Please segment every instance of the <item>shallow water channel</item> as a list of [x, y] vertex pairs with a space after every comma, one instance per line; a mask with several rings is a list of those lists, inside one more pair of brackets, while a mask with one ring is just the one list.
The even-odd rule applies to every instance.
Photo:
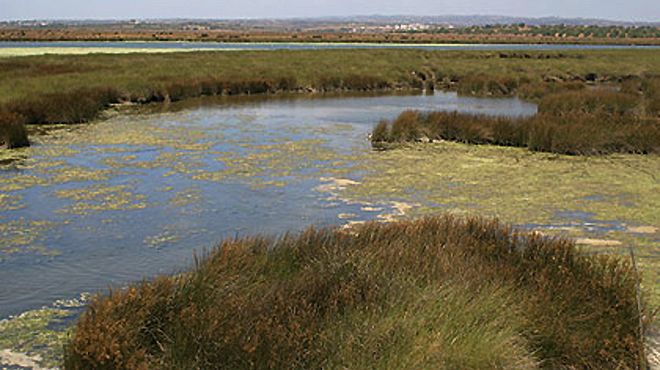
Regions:
[[[515, 99], [485, 99], [460, 97], [453, 93], [436, 93], [432, 95], [245, 98], [198, 100], [179, 105], [133, 108], [109, 113], [109, 119], [85, 125], [40, 128], [33, 136], [34, 147], [0, 154], [0, 319], [48, 306], [63, 310], [76, 304], [55, 302], [160, 274], [169, 274], [189, 268], [194, 251], [200, 255], [224, 238], [259, 233], [273, 235], [302, 229], [310, 225], [341, 225], [373, 219], [389, 220], [401, 217], [448, 211], [498, 216], [521, 227], [536, 228], [583, 238], [584, 243], [605, 249], [629, 245], [639, 246], [644, 266], [654, 266], [658, 258], [658, 182], [654, 176], [660, 168], [658, 157], [626, 156], [590, 159], [531, 153], [523, 149], [463, 145], [451, 143], [427, 144], [386, 152], [372, 152], [367, 134], [380, 119], [391, 119], [405, 109], [461, 111], [503, 115], [530, 115], [536, 112], [535, 105]], [[5, 333], [0, 332], [0, 350], [14, 345], [16, 351], [30, 354], [36, 344], [16, 343], [18, 337], [30, 335], [16, 318], [5, 321]], [[35, 327], [49, 322], [39, 319]]]
[[229, 100], [213, 105], [201, 105], [176, 112], [119, 115], [104, 121], [83, 126], [52, 128], [47, 135], [39, 137], [35, 146], [19, 154], [20, 160], [6, 163], [0, 175], [0, 282], [0, 317], [39, 307], [52, 301], [161, 273], [171, 273], [188, 266], [193, 251], [211, 247], [223, 238], [256, 233], [271, 234], [300, 229], [310, 225], [329, 225], [343, 222], [337, 215], [356, 214], [368, 220], [374, 212], [363, 212], [360, 206], [333, 201], [319, 188], [328, 177], [360, 177], [351, 158], [370, 149], [367, 135], [377, 120], [394, 117], [406, 108], [459, 110], [498, 114], [534, 114], [535, 106], [513, 99], [490, 100], [458, 97], [453, 94], [439, 93], [425, 96], [354, 97], [314, 99]]

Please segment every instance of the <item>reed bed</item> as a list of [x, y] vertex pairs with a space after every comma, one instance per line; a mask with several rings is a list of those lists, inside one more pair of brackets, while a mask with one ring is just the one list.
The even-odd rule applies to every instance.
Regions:
[[348, 232], [338, 229], [310, 229], [298, 235], [287, 235], [278, 239], [258, 237], [227, 240], [201, 260], [191, 272], [147, 281], [95, 298], [81, 318], [65, 350], [65, 369], [229, 368], [289, 369], [328, 368], [523, 368], [635, 368], [641, 364], [635, 275], [629, 263], [621, 258], [583, 254], [568, 240], [544, 237], [539, 234], [515, 231], [493, 219], [459, 218], [448, 215], [390, 224], [370, 223]]
[[22, 122], [23, 118], [14, 113], [0, 109], [0, 148], [5, 148], [9, 149], [29, 146], [28, 134], [25, 126]]
[[413, 111], [405, 111], [393, 121], [381, 121], [373, 130], [371, 138], [373, 146], [381, 149], [390, 147], [394, 144], [406, 142], [447, 140], [475, 144], [488, 144], [506, 146], [525, 147], [529, 150], [574, 155], [595, 155], [615, 153], [629, 153], [648, 154], [660, 152], [660, 121], [655, 117], [642, 114], [648, 101], [630, 93], [602, 90], [586, 90], [582, 89], [546, 95], [539, 104], [539, 113], [530, 118], [503, 117], [445, 112], [424, 113]]
[[[46, 123], [77, 123], [90, 121], [111, 104], [123, 102], [143, 103], [174, 101], [207, 95], [263, 94], [283, 92], [372, 91], [427, 89], [454, 89], [463, 94], [500, 96], [517, 94], [525, 98], [535, 99], [565, 89], [570, 85], [581, 85], [592, 80], [617, 82], [631, 77], [630, 70], [636, 71], [632, 77], [642, 80], [644, 75], [660, 69], [656, 50], [620, 51], [582, 51], [555, 53], [541, 52], [437, 52], [395, 49], [391, 50], [345, 50], [202, 52], [159, 54], [98, 55], [63, 56], [51, 55], [0, 59], [0, 107], [14, 114], [16, 125]], [[657, 91], [656, 83], [643, 82], [642, 91]], [[657, 99], [648, 104], [648, 110], [658, 112]]]

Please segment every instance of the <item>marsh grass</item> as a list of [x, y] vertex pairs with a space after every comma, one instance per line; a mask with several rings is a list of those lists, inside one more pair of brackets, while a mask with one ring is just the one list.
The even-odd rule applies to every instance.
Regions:
[[619, 153], [658, 153], [660, 149], [660, 123], [657, 118], [640, 115], [644, 102], [640, 97], [628, 93], [593, 89], [586, 89], [551, 94], [543, 97], [539, 105], [539, 113], [532, 117], [526, 118], [499, 117], [451, 112], [438, 112], [426, 113], [407, 111], [391, 122], [382, 121], [374, 128], [371, 139], [374, 147], [385, 148], [390, 144], [415, 141], [446, 140], [475, 144], [489, 144], [507, 146], [526, 147], [531, 150], [576, 155]]
[[35, 98], [18, 100], [10, 102], [6, 105], [6, 109], [16, 114], [16, 117], [21, 117], [24, 124], [78, 123], [82, 123], [87, 122], [97, 117], [100, 112], [111, 104], [119, 102], [120, 98], [119, 92], [112, 88], [85, 88], [63, 93], [52, 93], [39, 95]]
[[[457, 90], [462, 94], [496, 96], [515, 95], [535, 99], [586, 81], [588, 76], [598, 76], [598, 80], [617, 81], [624, 78], [641, 78], [660, 69], [656, 50], [594, 51], [578, 51], [561, 53], [531, 52], [526, 53], [401, 50], [357, 50], [342, 50], [195, 52], [162, 54], [92, 55], [65, 56], [61, 55], [3, 58], [0, 62], [0, 106], [22, 117], [22, 124], [51, 123], [77, 123], [92, 120], [110, 104], [117, 102], [145, 103], [175, 101], [206, 95], [231, 95], [288, 92], [371, 91], [426, 89], [431, 90], [439, 88]], [[655, 114], [659, 111], [657, 82], [642, 81], [639, 94], [654, 95], [656, 100], [650, 100], [645, 109]]]
[[469, 75], [459, 80], [457, 87], [458, 93], [464, 95], [487, 96], [510, 96], [514, 94], [521, 82], [514, 76], [504, 75], [500, 76], [496, 76], [484, 74], [478, 74], [476, 75]]
[[492, 220], [444, 216], [390, 224], [370, 223], [348, 232], [336, 229], [314, 229], [276, 239], [256, 237], [224, 241], [189, 273], [147, 281], [95, 298], [79, 321], [65, 352], [65, 369], [118, 368], [430, 368], [635, 368], [640, 362], [634, 275], [629, 264], [620, 258], [582, 254], [570, 241], [515, 231]]
[[29, 146], [28, 134], [26, 128], [22, 122], [23, 118], [16, 114], [15, 113], [0, 109], [0, 148], [4, 147], [8, 149], [17, 148], [27, 146]]

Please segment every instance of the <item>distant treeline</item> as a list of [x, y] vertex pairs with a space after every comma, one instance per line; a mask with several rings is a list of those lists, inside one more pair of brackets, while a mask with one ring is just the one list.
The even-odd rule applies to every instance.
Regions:
[[522, 24], [473, 26], [453, 28], [443, 27], [434, 28], [430, 31], [416, 31], [419, 32], [425, 32], [445, 34], [474, 35], [499, 35], [544, 36], [555, 37], [600, 38], [607, 39], [612, 38], [616, 39], [625, 38], [660, 38], [660, 27], [648, 26], [585, 26], [563, 25], [553, 25], [533, 26]]

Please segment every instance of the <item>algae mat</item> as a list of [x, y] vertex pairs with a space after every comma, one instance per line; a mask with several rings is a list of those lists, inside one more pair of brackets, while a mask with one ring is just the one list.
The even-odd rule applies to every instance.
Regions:
[[586, 252], [598, 252], [627, 254], [630, 248], [634, 249], [644, 276], [643, 283], [656, 306], [660, 301], [660, 193], [660, 156], [616, 155], [601, 157], [577, 157], [531, 152], [526, 149], [468, 145], [444, 142], [433, 144], [417, 144], [383, 152], [372, 152], [364, 156], [361, 166], [366, 173], [359, 181], [341, 188], [338, 196], [348, 201], [369, 204], [407, 204], [406, 216], [411, 217], [440, 212], [496, 217], [522, 228], [535, 230], [552, 235], [562, 235], [576, 239]]

